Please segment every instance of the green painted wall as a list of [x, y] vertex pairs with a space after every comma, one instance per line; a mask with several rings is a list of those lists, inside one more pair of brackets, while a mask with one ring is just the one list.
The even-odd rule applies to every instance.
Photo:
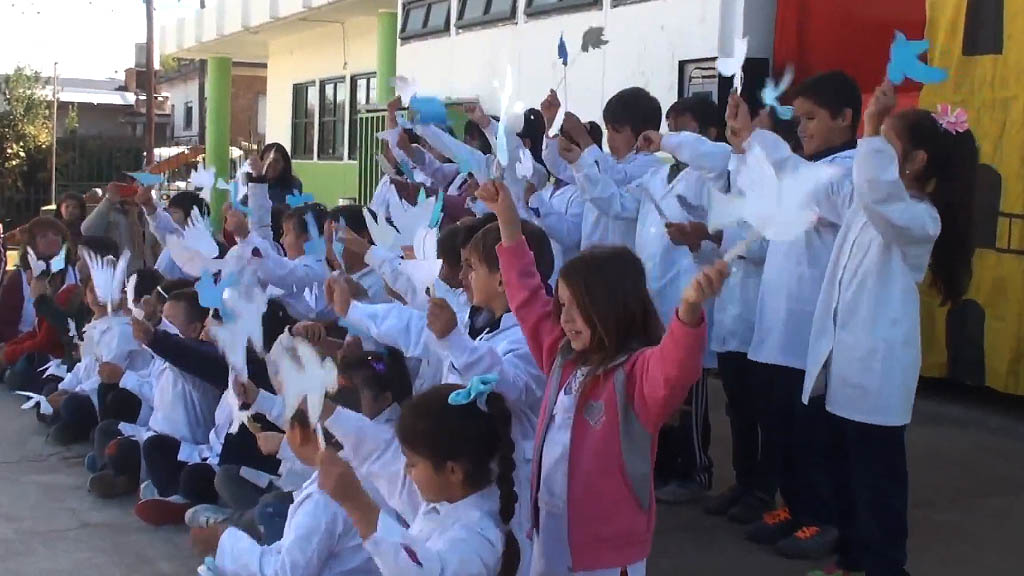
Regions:
[[[207, 63], [206, 94], [206, 137], [205, 144], [206, 150], [205, 161], [207, 165], [215, 167], [218, 178], [223, 178], [226, 182], [230, 177], [230, 155], [229, 151], [230, 141], [232, 59], [227, 57], [210, 57]], [[215, 186], [210, 203], [211, 213], [211, 221], [214, 225], [215, 229], [219, 231], [222, 225], [221, 207], [227, 199], [227, 191]]]
[[293, 160], [293, 173], [302, 181], [304, 193], [312, 193], [315, 199], [329, 208], [337, 205], [340, 198], [356, 199], [358, 192], [358, 164], [354, 162], [318, 162]]
[[396, 56], [398, 40], [398, 12], [380, 10], [377, 15], [377, 36], [376, 65], [378, 78], [377, 83], [377, 103], [382, 106], [386, 105], [395, 95], [395, 91], [391, 83], [396, 74]]

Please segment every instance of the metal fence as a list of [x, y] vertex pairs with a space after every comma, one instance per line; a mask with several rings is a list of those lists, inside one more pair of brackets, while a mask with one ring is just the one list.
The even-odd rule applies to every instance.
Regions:
[[368, 205], [382, 173], [377, 157], [380, 147], [377, 134], [386, 129], [386, 111], [378, 111], [369, 110], [360, 112], [357, 121], [358, 151], [357, 155], [358, 167], [358, 189], [357, 202], [362, 205]]

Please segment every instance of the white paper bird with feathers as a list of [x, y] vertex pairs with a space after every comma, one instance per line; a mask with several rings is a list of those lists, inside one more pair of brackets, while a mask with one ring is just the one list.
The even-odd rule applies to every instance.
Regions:
[[135, 305], [134, 301], [135, 289], [139, 274], [135, 273], [127, 281], [125, 289], [127, 306], [133, 317], [139, 320], [144, 320], [144, 314], [143, 310]]
[[771, 241], [787, 241], [796, 238], [814, 225], [818, 218], [813, 196], [815, 190], [841, 175], [842, 170], [827, 164], [805, 162], [778, 175], [760, 146], [749, 145], [743, 157], [744, 166], [737, 176], [738, 193], [724, 194], [712, 191], [708, 220], [708, 231], [722, 230], [742, 220], [754, 227], [754, 234], [741, 244], [738, 253], [749, 243], [762, 236]]
[[211, 339], [224, 356], [231, 370], [244, 380], [248, 378], [246, 354], [247, 347], [250, 343], [258, 355], [264, 355], [262, 318], [267, 306], [268, 298], [266, 291], [260, 287], [254, 276], [243, 269], [233, 272], [242, 276], [237, 284], [224, 290], [223, 303], [226, 312], [224, 321], [218, 324], [212, 324], [209, 329]]
[[211, 194], [215, 185], [217, 177], [215, 168], [211, 167], [209, 168], [204, 165], [192, 171], [189, 181], [194, 190], [198, 190], [201, 197], [209, 203], [211, 199]]
[[438, 195], [427, 198], [421, 198], [415, 206], [403, 213], [394, 217], [394, 226], [382, 219], [378, 221], [365, 207], [363, 210], [365, 219], [371, 236], [377, 246], [393, 251], [398, 251], [404, 246], [414, 245], [416, 234], [420, 229], [429, 227], [433, 215], [436, 202], [441, 201]]
[[80, 252], [89, 269], [93, 288], [99, 303], [106, 306], [109, 314], [113, 311], [114, 307], [119, 306], [123, 297], [129, 260], [131, 255], [129, 251], [125, 250], [117, 261], [112, 256], [101, 258], [86, 248], [82, 248]]
[[[285, 331], [278, 339], [267, 356], [267, 368], [273, 385], [284, 401], [284, 420], [289, 419], [305, 399], [310, 422], [318, 423], [323, 409], [325, 395], [337, 391], [337, 368], [332, 358], [321, 358], [316, 349], [306, 340], [294, 337]], [[317, 430], [323, 446], [322, 431], [317, 423]]]
[[429, 291], [433, 296], [435, 283], [437, 282], [442, 263], [437, 254], [437, 246], [438, 232], [436, 228], [426, 227], [417, 231], [412, 244], [415, 259], [409, 259], [401, 260], [399, 265], [403, 273], [407, 275], [415, 285], [417, 292], [421, 294]]
[[28, 259], [33, 277], [37, 277], [48, 270], [50, 274], [54, 274], [64, 269], [66, 265], [66, 260], [67, 244], [62, 244], [60, 251], [48, 261], [38, 258], [35, 252], [31, 246], [26, 247], [26, 255]]
[[205, 273], [219, 270], [224, 266], [222, 262], [213, 260], [219, 255], [219, 248], [206, 221], [197, 208], [193, 207], [190, 217], [180, 235], [168, 235], [166, 243], [166, 247], [175, 263], [185, 272], [191, 276], [198, 277]]

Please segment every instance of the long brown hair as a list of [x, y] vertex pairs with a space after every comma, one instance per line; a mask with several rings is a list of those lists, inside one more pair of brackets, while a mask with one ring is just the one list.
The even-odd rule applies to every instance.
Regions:
[[[581, 362], [596, 369], [591, 374], [599, 372], [620, 356], [659, 343], [664, 330], [648, 291], [644, 269], [640, 259], [628, 248], [617, 246], [603, 246], [587, 249], [567, 262], [560, 270], [559, 280], [573, 297], [583, 320], [592, 333], [589, 348], [579, 354]], [[561, 306], [557, 299], [554, 310], [556, 321], [561, 315]]]

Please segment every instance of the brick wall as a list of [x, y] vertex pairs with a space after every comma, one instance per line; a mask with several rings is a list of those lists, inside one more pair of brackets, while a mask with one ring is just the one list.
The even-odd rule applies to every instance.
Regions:
[[231, 117], [231, 145], [238, 146], [241, 141], [250, 142], [257, 140], [262, 141], [265, 137], [257, 133], [258, 117], [258, 96], [266, 94], [266, 77], [234, 74], [232, 78]]

